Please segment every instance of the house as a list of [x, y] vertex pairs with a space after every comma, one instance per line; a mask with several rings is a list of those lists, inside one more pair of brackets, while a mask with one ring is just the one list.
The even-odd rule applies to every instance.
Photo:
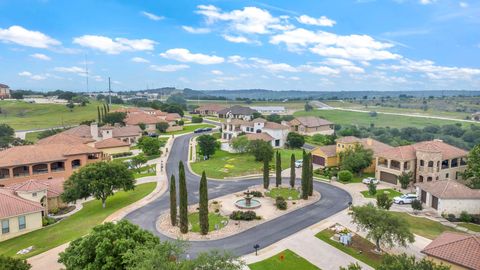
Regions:
[[134, 109], [129, 108], [125, 109], [127, 113], [124, 123], [125, 122], [126, 126], [138, 126], [141, 124], [145, 124], [145, 131], [150, 132], [154, 132], [157, 130], [156, 125], [163, 122], [168, 123], [170, 127], [167, 131], [171, 131], [180, 130], [184, 128], [177, 125], [177, 121], [181, 120], [182, 117], [177, 113], [169, 113], [163, 112], [159, 110], [149, 109], [142, 109], [144, 110], [138, 108]]
[[48, 143], [41, 144], [18, 146], [6, 149], [0, 152], [0, 185], [10, 185], [24, 182], [31, 179], [44, 180], [59, 178], [67, 179], [73, 172], [73, 171], [90, 163], [101, 161], [103, 157], [102, 151], [84, 144], [73, 144]]
[[119, 140], [115, 138], [110, 138], [95, 143], [94, 146], [97, 149], [101, 150], [104, 154], [109, 155], [123, 153], [129, 152], [130, 150], [130, 144], [121, 140]]
[[[97, 123], [93, 123], [89, 125], [81, 125], [67, 130], [60, 133], [59, 134], [64, 134], [82, 138], [90, 140], [90, 142], [94, 142], [103, 140], [113, 138], [132, 144], [138, 141], [138, 140], [142, 135], [142, 131], [138, 126], [134, 125], [130, 126], [110, 125], [105, 125], [99, 128]], [[47, 139], [53, 141], [58, 141], [60, 138], [56, 138], [57, 134], [38, 141], [37, 143], [41, 143], [43, 140]], [[89, 145], [93, 147], [93, 144]]]
[[417, 143], [410, 145], [395, 147], [379, 153], [375, 154], [377, 167], [376, 172], [376, 178], [382, 181], [388, 182], [393, 184], [397, 184], [397, 177], [404, 172], [411, 172], [415, 181], [420, 183], [441, 180], [456, 180], [461, 179], [461, 174], [466, 170], [466, 160], [468, 152], [462, 149], [447, 144], [440, 140], [431, 140]]
[[286, 111], [285, 107], [281, 106], [250, 106], [251, 109], [256, 111], [262, 114], [285, 114], [286, 112]]
[[0, 99], [6, 99], [11, 97], [11, 94], [9, 86], [4, 84], [0, 84]]
[[244, 107], [239, 105], [234, 105], [234, 106], [220, 110], [217, 115], [221, 118], [228, 118], [241, 119], [247, 121], [249, 121], [253, 119], [253, 114], [258, 112], [248, 107]]
[[331, 122], [321, 118], [313, 116], [306, 116], [302, 117], [297, 117], [291, 121], [284, 123], [290, 127], [290, 131], [299, 133], [303, 135], [316, 135], [314, 134], [330, 135], [334, 134], [334, 124]]
[[64, 178], [57, 178], [55, 179], [41, 180], [33, 179], [24, 182], [7, 186], [5, 188], [12, 190], [16, 193], [15, 194], [25, 199], [39, 203], [48, 211], [54, 210], [60, 208], [65, 207], [67, 204], [62, 201], [60, 196], [63, 192], [63, 184], [65, 180]]
[[2, 241], [42, 228], [42, 219], [44, 208], [39, 202], [35, 202], [21, 197], [13, 190], [4, 188], [0, 188], [0, 222], [1, 228], [0, 237], [0, 241]]
[[218, 117], [219, 112], [225, 109], [226, 109], [226, 107], [221, 105], [215, 104], [205, 104], [195, 109], [194, 112], [195, 112], [203, 116], [211, 116]]
[[[312, 162], [317, 165], [324, 167], [333, 167], [339, 165], [339, 156], [341, 152], [357, 145], [362, 145], [365, 149], [369, 149], [373, 151], [374, 155], [378, 153], [382, 152], [393, 147], [370, 138], [359, 138], [352, 136], [347, 136], [337, 139], [335, 145], [320, 146], [312, 150]], [[364, 172], [370, 173], [375, 172], [375, 159], [373, 158], [371, 166], [365, 169]]]
[[222, 125], [222, 131], [221, 138], [224, 142], [226, 150], [232, 139], [244, 134], [246, 135], [249, 140], [255, 140], [259, 139], [270, 142], [272, 146], [277, 148], [285, 145], [287, 136], [289, 132], [289, 127], [273, 122], [266, 121], [265, 119], [259, 118], [249, 121], [234, 118], [232, 119], [227, 119]]
[[424, 248], [421, 252], [425, 254], [427, 258], [438, 264], [443, 264], [451, 267], [452, 270], [476, 270], [480, 269], [480, 235], [473, 235], [450, 232], [444, 232]]
[[480, 214], [480, 190], [476, 189], [472, 189], [455, 180], [444, 180], [442, 181], [437, 181], [418, 183], [415, 184], [416, 188], [417, 196], [426, 206], [435, 209], [440, 214], [452, 214], [459, 216], [462, 211], [465, 211], [471, 214]]

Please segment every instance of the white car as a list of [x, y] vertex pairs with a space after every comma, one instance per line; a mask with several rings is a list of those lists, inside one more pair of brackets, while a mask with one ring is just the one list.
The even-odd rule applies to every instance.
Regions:
[[403, 195], [396, 197], [393, 199], [395, 204], [410, 204], [415, 200], [417, 199], [417, 195], [415, 194], [403, 194]]
[[296, 161], [295, 162], [295, 167], [298, 168], [302, 167], [303, 163], [303, 160], [298, 160]]
[[364, 178], [362, 181], [362, 183], [367, 184], [367, 185], [371, 183], [371, 182], [376, 185], [379, 183], [379, 180], [373, 177], [366, 177], [368, 178]]

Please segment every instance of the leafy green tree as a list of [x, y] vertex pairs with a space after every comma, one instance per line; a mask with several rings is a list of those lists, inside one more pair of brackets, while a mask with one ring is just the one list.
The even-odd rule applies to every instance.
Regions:
[[207, 253], [200, 253], [198, 257], [190, 262], [188, 267], [185, 269], [206, 270], [214, 269], [229, 270], [240, 270], [244, 269], [245, 265], [243, 261], [239, 260], [230, 253], [226, 252], [222, 252], [215, 250]]
[[290, 163], [290, 184], [291, 188], [294, 188], [295, 184], [296, 174], [295, 161], [295, 156], [292, 152]]
[[281, 155], [277, 150], [276, 155], [276, 162], [275, 166], [276, 176], [276, 187], [279, 187], [282, 183], [282, 178], [281, 174], [282, 170], [281, 163]]
[[413, 173], [411, 172], [402, 172], [397, 178], [397, 179], [400, 184], [402, 189], [406, 189], [413, 179]]
[[232, 149], [236, 151], [234, 152], [240, 153], [244, 153], [248, 150], [249, 142], [248, 138], [245, 136], [239, 136], [233, 139], [232, 140]]
[[393, 201], [387, 194], [382, 192], [383, 193], [377, 194], [376, 198], [376, 202], [377, 206], [378, 207], [382, 209], [389, 210], [393, 203]]
[[352, 217], [352, 222], [357, 224], [358, 228], [367, 232], [367, 238], [373, 240], [376, 245], [376, 249], [379, 253], [381, 250], [380, 244], [382, 243], [387, 246], [392, 247], [396, 244], [403, 246], [414, 241], [414, 236], [410, 231], [407, 221], [400, 217], [396, 216], [385, 210], [377, 208], [371, 203], [361, 206], [352, 206], [350, 214]]
[[415, 213], [416, 214], [423, 209], [423, 206], [421, 201], [417, 199], [416, 199], [412, 201], [411, 206]]
[[156, 124], [156, 129], [161, 133], [166, 133], [167, 131], [167, 129], [171, 126], [166, 122], [160, 122]]
[[469, 152], [467, 162], [467, 167], [463, 176], [466, 180], [469, 187], [475, 189], [480, 189], [480, 144], [478, 145], [477, 145]]
[[342, 170], [338, 172], [338, 177], [339, 181], [344, 182], [350, 182], [352, 180], [353, 176], [351, 172], [347, 170]]
[[419, 260], [414, 256], [409, 256], [403, 252], [402, 254], [396, 255], [385, 254], [382, 261], [381, 265], [376, 269], [381, 270], [449, 270], [451, 266], [441, 264], [437, 264], [431, 260], [427, 259], [428, 258], [423, 258]]
[[197, 143], [199, 147], [199, 152], [200, 154], [208, 159], [211, 155], [214, 155], [217, 148], [217, 143], [216, 138], [211, 135], [206, 134], [199, 136], [197, 139]]
[[363, 170], [367, 168], [371, 165], [373, 156], [373, 151], [369, 149], [365, 149], [362, 145], [358, 144], [353, 147], [350, 147], [340, 153], [339, 158], [340, 156], [340, 168], [343, 170], [348, 170], [352, 172], [352, 173], [361, 174]]
[[5, 255], [0, 255], [0, 269], [3, 270], [27, 270], [31, 269], [31, 265], [25, 260], [11, 257], [3, 256]]
[[357, 263], [351, 263], [346, 267], [340, 267], [339, 270], [362, 270], [362, 267]]
[[308, 101], [307, 101], [304, 106], [304, 110], [307, 111], [312, 111], [313, 110], [313, 106], [310, 105]]
[[266, 159], [269, 161], [271, 161], [273, 157], [274, 153], [273, 146], [272, 148], [271, 144], [262, 140], [252, 140], [254, 141], [250, 141], [248, 148], [248, 152], [252, 154], [255, 158], [256, 161], [263, 161]]
[[60, 253], [59, 262], [65, 264], [66, 270], [87, 269], [98, 269], [111, 270], [126, 269], [128, 265], [126, 261], [127, 255], [137, 249], [145, 248], [150, 249], [154, 247], [159, 243], [159, 239], [151, 233], [125, 220], [122, 220], [116, 223], [112, 223], [108, 222], [97, 226], [88, 234], [71, 242], [65, 251]]
[[126, 117], [126, 113], [124, 112], [114, 112], [108, 113], [109, 112], [105, 113], [103, 118], [103, 122], [107, 124], [113, 125], [118, 123], [119, 124], [124, 125], [124, 122]]
[[287, 145], [291, 148], [300, 148], [304, 145], [305, 141], [305, 137], [295, 132], [289, 132], [287, 136]]
[[188, 224], [189, 226], [188, 217], [188, 197], [185, 173], [184, 165], [182, 161], [180, 161], [179, 164], [179, 202], [180, 200], [179, 207], [180, 229], [181, 233], [186, 234], [184, 233], [188, 233]]
[[200, 231], [202, 235], [204, 235], [208, 234], [209, 228], [209, 221], [208, 214], [209, 216], [208, 205], [208, 191], [207, 180], [206, 175], [204, 170], [200, 181], [199, 194], [199, 219]]
[[0, 149], [9, 147], [13, 140], [14, 140], [14, 136], [15, 132], [13, 128], [6, 124], [0, 124]]
[[372, 182], [374, 181], [370, 181], [368, 184], [368, 191], [371, 196], [372, 196], [376, 195], [377, 191], [377, 187], [375, 183]]
[[192, 117], [191, 122], [194, 123], [201, 123], [203, 122], [203, 118], [201, 117]]
[[270, 181], [269, 172], [269, 161], [268, 159], [264, 159], [263, 162], [263, 185], [266, 190], [267, 188], [268, 190]]
[[170, 187], [169, 191], [170, 197], [170, 217], [172, 226], [176, 226], [177, 224], [177, 205], [176, 182], [175, 177], [172, 173], [170, 180]]
[[72, 112], [75, 106], [75, 104], [71, 101], [69, 101], [66, 105], [66, 106], [70, 111], [71, 112]]
[[138, 125], [141, 130], [144, 131], [145, 131], [146, 127], [146, 124], [144, 123], [139, 123]]
[[147, 163], [148, 160], [146, 156], [142, 153], [139, 154], [131, 158], [130, 163], [133, 168], [137, 170], [139, 170], [141, 167], [142, 166]]
[[161, 154], [160, 149], [161, 145], [160, 141], [156, 138], [151, 137], [147, 136], [142, 136], [139, 140], [137, 144], [138, 146], [142, 151], [144, 153], [148, 156], [153, 156]]

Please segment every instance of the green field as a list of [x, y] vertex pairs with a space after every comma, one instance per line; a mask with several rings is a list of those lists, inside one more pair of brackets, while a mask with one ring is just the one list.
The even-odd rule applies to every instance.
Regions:
[[300, 199], [300, 193], [298, 190], [287, 187], [280, 187], [278, 188], [272, 188], [266, 195], [272, 198], [283, 197], [284, 199], [288, 199], [290, 197], [293, 199], [291, 200], [296, 200]]
[[432, 240], [439, 236], [442, 233], [446, 231], [458, 231], [450, 227], [445, 226], [438, 222], [425, 218], [412, 216], [406, 213], [400, 212], [390, 212], [391, 214], [402, 217], [408, 222], [411, 232], [415, 234], [419, 235]]
[[[100, 102], [92, 101], [84, 107], [76, 105], [72, 112], [65, 105], [59, 104], [33, 104], [22, 101], [0, 101], [0, 107], [2, 112], [0, 115], [0, 123], [6, 123], [16, 130], [25, 130], [65, 126], [76, 125], [83, 121], [90, 120], [95, 120], [97, 117], [97, 106], [101, 104]], [[117, 105], [112, 105], [111, 110], [120, 107]]]
[[[232, 177], [253, 174], [258, 174], [262, 172], [263, 164], [264, 163], [255, 161], [253, 155], [247, 153], [235, 154], [220, 150], [217, 150], [215, 154], [208, 160], [202, 160], [191, 163], [191, 168], [195, 173], [200, 174], [205, 170], [207, 177], [221, 179], [225, 177]], [[290, 167], [290, 157], [293, 152], [298, 160], [302, 155], [302, 150], [281, 149], [282, 169], [286, 169]], [[270, 164], [275, 163], [272, 160]]]
[[[215, 229], [215, 225], [217, 225], [219, 229], [223, 228], [225, 226], [221, 223], [229, 220], [227, 219], [229, 218], [213, 213], [209, 213], [208, 217], [209, 221], [209, 231], [214, 231]], [[193, 232], [200, 232], [199, 214], [200, 213], [196, 212], [188, 215], [188, 219], [190, 224], [192, 225], [191, 230]]]
[[376, 198], [378, 194], [385, 193], [387, 193], [388, 197], [392, 199], [395, 197], [400, 196], [403, 194], [399, 192], [392, 189], [378, 189], [376, 194], [372, 196], [373, 195], [370, 195], [368, 190], [360, 192], [366, 198]]
[[117, 192], [114, 196], [107, 198], [106, 207], [104, 210], [102, 207], [101, 201], [97, 200], [91, 201], [84, 204], [82, 210], [63, 220], [55, 224], [23, 235], [1, 242], [0, 243], [0, 255], [14, 256], [20, 250], [34, 245], [34, 250], [25, 255], [20, 255], [17, 257], [27, 258], [41, 253], [65, 243], [69, 242], [86, 234], [95, 226], [101, 223], [110, 215], [118, 210], [127, 206], [141, 199], [152, 192], [155, 189], [156, 183], [147, 183], [136, 186], [135, 190], [126, 192], [122, 191]]
[[475, 232], [480, 232], [480, 225], [472, 223], [458, 223], [459, 226], [463, 227]]
[[248, 265], [251, 270], [291, 270], [295, 269], [302, 270], [319, 270], [319, 268], [309, 262], [292, 251], [287, 249], [265, 260], [255, 263]]
[[[375, 117], [371, 117], [368, 113], [356, 112], [337, 110], [316, 110], [312, 111], [299, 111], [293, 114], [296, 116], [317, 116], [328, 120], [336, 124], [343, 125], [355, 125], [368, 127], [373, 124], [377, 127], [389, 127], [393, 128], [414, 127], [422, 128], [429, 125], [440, 125], [440, 126], [448, 124], [462, 123], [457, 121], [451, 120], [432, 119], [409, 116], [403, 116], [379, 114]], [[470, 126], [471, 123], [463, 123], [463, 126]]]

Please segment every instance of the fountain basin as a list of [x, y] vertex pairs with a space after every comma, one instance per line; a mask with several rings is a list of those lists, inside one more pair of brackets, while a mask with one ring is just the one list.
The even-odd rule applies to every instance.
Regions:
[[255, 199], [251, 199], [250, 201], [250, 205], [247, 205], [247, 200], [245, 199], [241, 199], [237, 201], [236, 200], [235, 205], [236, 207], [242, 209], [256, 209], [260, 207], [261, 207], [261, 202]]

